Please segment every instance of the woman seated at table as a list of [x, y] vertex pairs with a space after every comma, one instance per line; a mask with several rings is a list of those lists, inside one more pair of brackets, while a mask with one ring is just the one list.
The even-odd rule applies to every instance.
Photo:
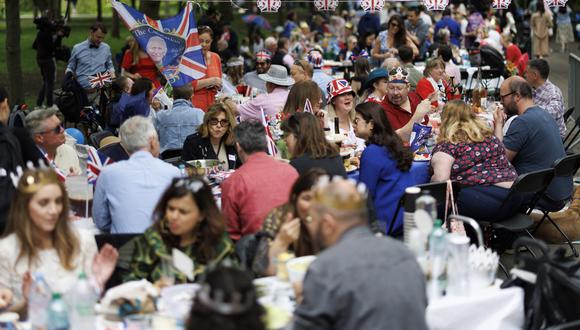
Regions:
[[318, 249], [309, 234], [308, 227], [312, 225], [309, 213], [311, 205], [312, 193], [311, 189], [320, 177], [328, 174], [323, 170], [318, 168], [314, 168], [301, 175], [296, 181], [292, 187], [289, 198], [287, 203], [272, 210], [266, 217], [262, 225], [260, 232], [256, 235], [259, 239], [257, 251], [252, 264], [252, 271], [259, 276], [267, 276], [274, 275], [276, 271], [275, 265], [272, 261], [281, 253], [291, 250], [298, 257], [316, 254]]
[[287, 100], [282, 110], [283, 118], [286, 118], [298, 112], [310, 112], [321, 118], [324, 118], [324, 112], [320, 112], [322, 105], [322, 92], [316, 83], [311, 80], [306, 80], [294, 84], [290, 89]]
[[424, 77], [417, 83], [416, 92], [422, 99], [428, 98], [432, 93], [437, 92], [438, 94], [438, 100], [433, 102], [432, 105], [442, 107], [445, 103], [451, 100], [458, 99], [462, 96], [461, 95], [458, 89], [453, 90], [452, 84], [449, 83], [449, 78], [445, 72], [445, 64], [441, 58], [437, 58], [427, 61], [424, 71]]
[[[164, 274], [163, 260], [172, 260], [172, 249], [177, 249], [192, 259], [194, 266], [194, 274], [199, 274], [203, 272], [207, 264], [219, 262], [233, 254], [235, 248], [227, 235], [224, 221], [216, 204], [210, 187], [200, 178], [176, 178], [162, 196], [154, 211], [154, 224], [148, 229], [136, 241], [128, 272], [124, 277], [125, 281], [144, 279], [154, 283], [161, 279], [168, 274]], [[182, 272], [174, 272], [175, 283], [182, 283], [190, 281]]]
[[[400, 200], [406, 188], [419, 183], [410, 171], [413, 160], [413, 155], [410, 150], [404, 147], [401, 139], [392, 128], [381, 106], [373, 102], [361, 103], [356, 107], [355, 130], [357, 136], [365, 140], [367, 147], [362, 153], [360, 161], [360, 175], [359, 180], [367, 185], [369, 196], [373, 200], [377, 216], [377, 220], [382, 227], [381, 229], [387, 231], [390, 226]], [[402, 212], [399, 213], [392, 227], [392, 233], [398, 232], [402, 227]]]
[[96, 241], [90, 232], [74, 228], [69, 221], [70, 206], [67, 192], [63, 184], [51, 169], [26, 170], [18, 183], [17, 190], [12, 203], [4, 236], [0, 241], [0, 288], [7, 289], [13, 293], [13, 304], [11, 310], [21, 312], [26, 308], [32, 273], [41, 273], [52, 290], [56, 292], [66, 293], [75, 283], [80, 273], [85, 272], [97, 289], [102, 289], [114, 270], [118, 256], [117, 251], [107, 243], [98, 254]]
[[290, 164], [297, 170], [299, 174], [303, 174], [312, 168], [322, 168], [332, 175], [338, 175], [346, 177], [346, 172], [337, 146], [330, 143], [326, 138], [324, 132], [315, 116], [310, 113], [303, 112], [294, 114], [281, 124], [281, 129], [284, 134], [284, 139], [291, 157]]
[[388, 93], [387, 86], [389, 74], [385, 68], [381, 68], [373, 70], [370, 74], [368, 78], [365, 82], [363, 88], [365, 92], [364, 102], [372, 102], [381, 103], [387, 94]]
[[471, 217], [479, 221], [499, 221], [516, 213], [521, 203], [519, 196], [505, 202], [510, 188], [517, 176], [515, 169], [509, 162], [502, 142], [494, 136], [493, 130], [473, 113], [468, 105], [461, 101], [452, 101], [445, 106], [442, 115], [442, 121], [436, 147], [434, 148], [431, 163], [434, 173], [431, 181], [455, 180], [459, 182], [464, 186], [461, 190], [458, 197], [458, 210], [460, 214]]
[[416, 38], [407, 31], [402, 16], [398, 15], [392, 15], [388, 22], [388, 29], [379, 33], [378, 37], [374, 41], [374, 46], [371, 53], [374, 60], [382, 61], [398, 54], [397, 49], [405, 44], [413, 49], [413, 58], [419, 56], [419, 50], [412, 39]]
[[353, 125], [354, 118], [355, 116], [353, 111], [355, 94], [348, 82], [344, 79], [336, 79], [327, 84], [328, 98], [327, 108], [328, 116], [326, 126], [332, 131], [336, 133], [335, 118], [338, 119], [339, 134], [344, 135], [344, 139], [342, 142], [342, 146], [351, 146], [356, 148], [356, 151], [362, 151], [365, 146], [364, 141], [356, 136], [354, 132]]
[[186, 161], [198, 159], [218, 159], [222, 165], [224, 170], [235, 169], [241, 165], [241, 161], [238, 156], [235, 147], [235, 137], [233, 132], [236, 122], [231, 110], [226, 102], [220, 102], [212, 105], [205, 114], [202, 125], [200, 125], [197, 132], [187, 137], [184, 143], [182, 151], [182, 160]]

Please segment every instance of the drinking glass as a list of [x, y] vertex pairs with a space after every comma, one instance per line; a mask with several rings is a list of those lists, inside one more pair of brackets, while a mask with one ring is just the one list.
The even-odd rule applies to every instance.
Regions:
[[173, 265], [173, 260], [171, 257], [167, 257], [163, 256], [162, 258], [161, 256], [161, 277], [159, 281], [160, 281], [162, 286], [172, 286], [175, 282], [175, 273]]

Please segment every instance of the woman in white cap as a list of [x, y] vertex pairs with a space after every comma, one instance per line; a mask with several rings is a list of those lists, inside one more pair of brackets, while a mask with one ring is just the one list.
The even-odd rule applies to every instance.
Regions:
[[355, 104], [354, 100], [355, 94], [347, 80], [343, 79], [335, 79], [329, 83], [327, 87], [328, 99], [327, 107], [328, 117], [327, 127], [334, 131], [335, 134], [340, 134], [345, 136], [342, 145], [355, 147], [356, 151], [361, 151], [365, 148], [364, 140], [356, 137], [353, 127], [353, 122], [355, 117], [354, 108]]

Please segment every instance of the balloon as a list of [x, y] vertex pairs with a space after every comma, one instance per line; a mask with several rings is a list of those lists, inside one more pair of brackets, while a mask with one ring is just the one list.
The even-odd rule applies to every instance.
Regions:
[[84, 144], [85, 140], [84, 134], [78, 129], [76, 128], [68, 128], [65, 130], [66, 134], [67, 134], [72, 137], [76, 140], [77, 144]]

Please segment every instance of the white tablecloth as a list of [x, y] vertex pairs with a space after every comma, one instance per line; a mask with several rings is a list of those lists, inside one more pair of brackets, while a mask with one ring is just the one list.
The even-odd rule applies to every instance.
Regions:
[[463, 330], [467, 329], [474, 330], [519, 330], [523, 328], [524, 322], [524, 293], [522, 289], [517, 287], [500, 290], [498, 286], [494, 286], [489, 288], [474, 292], [468, 297], [451, 297], [447, 296], [429, 304], [426, 313], [427, 323], [430, 329], [435, 330]]

